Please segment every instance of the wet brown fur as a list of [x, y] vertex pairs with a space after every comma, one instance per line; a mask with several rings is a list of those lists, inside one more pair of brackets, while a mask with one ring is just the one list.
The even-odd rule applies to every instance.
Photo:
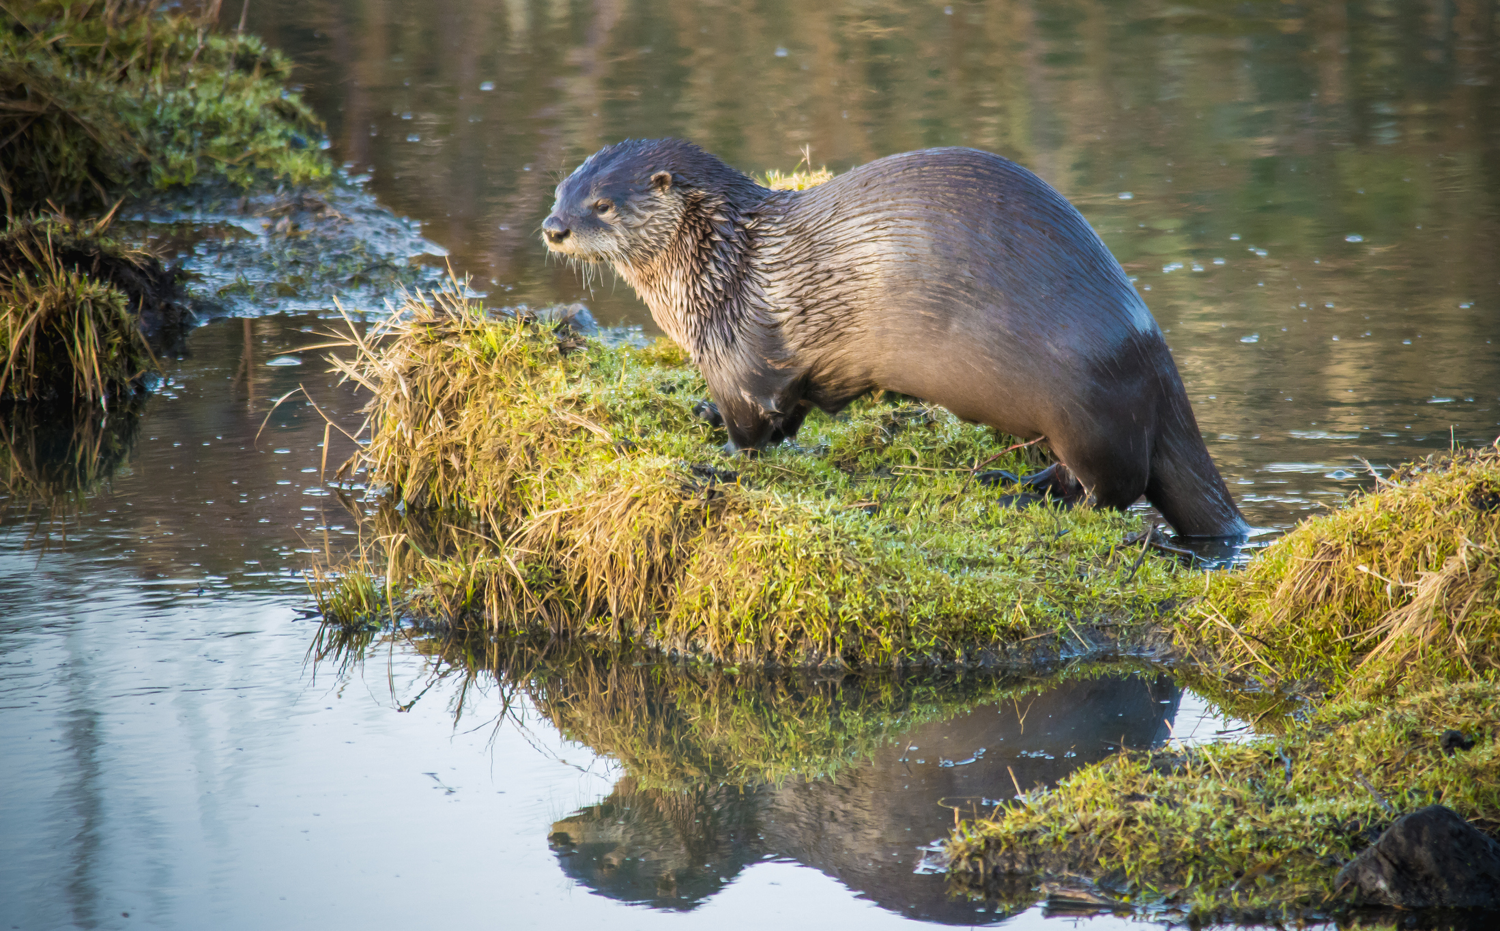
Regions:
[[690, 352], [709, 384], [734, 448], [758, 449], [794, 435], [813, 405], [834, 413], [868, 390], [883, 388], [946, 406], [957, 415], [1024, 438], [1045, 437], [1060, 461], [1037, 486], [1107, 507], [1126, 508], [1144, 493], [1182, 535], [1238, 538], [1247, 529], [1201, 439], [1182, 383], [1158, 326], [1113, 257], [1076, 209], [1037, 176], [998, 156], [972, 149], [931, 149], [883, 158], [804, 192], [770, 191], [697, 147], [677, 139], [620, 142], [593, 155], [558, 187], [556, 205], [543, 227], [547, 247], [574, 260], [609, 263], [644, 298], [661, 329]]

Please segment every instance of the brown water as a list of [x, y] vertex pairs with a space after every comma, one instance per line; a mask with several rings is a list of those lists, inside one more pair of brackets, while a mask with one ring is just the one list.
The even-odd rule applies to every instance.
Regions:
[[633, 3], [309, 2], [256, 4], [253, 24], [305, 64], [298, 77], [327, 121], [335, 155], [371, 177], [372, 190], [396, 211], [418, 218], [460, 266], [503, 301], [587, 301], [602, 321], [651, 324], [645, 308], [623, 283], [585, 292], [575, 272], [548, 260], [536, 240], [556, 180], [599, 146], [627, 137], [686, 136], [748, 172], [793, 168], [808, 149], [813, 163], [841, 171], [883, 155], [933, 145], [973, 145], [1030, 166], [1077, 204], [1126, 267], [1166, 331], [1213, 452], [1259, 527], [1285, 526], [1365, 472], [1356, 454], [1384, 464], [1450, 444], [1490, 443], [1500, 432], [1500, 13], [1493, 2], [1296, 4], [1262, 3]]
[[[198, 330], [137, 419], [121, 411], [76, 439], [58, 424], [6, 420], [6, 443], [47, 487], [76, 486], [70, 503], [47, 510], [19, 489], [0, 500], [0, 928], [427, 926], [435, 921], [521, 927], [829, 927], [1002, 921], [992, 905], [947, 900], [921, 851], [951, 823], [950, 796], [982, 806], [1051, 779], [1117, 745], [1222, 729], [1198, 699], [1151, 673], [1062, 683], [1017, 704], [972, 685], [847, 682], [777, 686], [727, 704], [789, 740], [763, 762], [843, 761], [774, 783], [712, 769], [684, 795], [662, 796], [648, 776], [701, 763], [683, 697], [713, 690], [670, 673], [640, 697], [646, 712], [577, 703], [587, 681], [497, 669], [469, 678], [403, 635], [376, 638], [357, 665], [304, 664], [315, 633], [302, 574], [313, 558], [350, 546], [354, 519], [325, 483], [325, 421], [299, 397], [271, 413], [273, 401], [301, 385], [338, 424], [353, 428], [359, 402], [304, 350], [332, 313], [329, 301], [292, 293], [315, 258], [284, 249], [269, 269], [226, 265], [233, 313]], [[840, 171], [882, 155], [928, 145], [978, 145], [1028, 164], [1076, 202], [1124, 264], [1166, 330], [1213, 452], [1263, 539], [1368, 479], [1364, 470], [1449, 446], [1490, 443], [1500, 431], [1500, 10], [1494, 2], [1283, 4], [1009, 3], [835, 4], [255, 2], [249, 25], [298, 58], [307, 95], [327, 121], [333, 151], [384, 205], [411, 218], [498, 302], [586, 301], [604, 323], [651, 324], [625, 285], [585, 292], [574, 272], [547, 262], [535, 234], [558, 176], [600, 145], [626, 136], [685, 135], [748, 171], [794, 167], [806, 145], [814, 162]], [[262, 228], [230, 210], [137, 218], [198, 263]], [[1008, 921], [1016, 928], [1074, 921], [1037, 906]], [[92, 476], [69, 466], [86, 447], [107, 452]], [[352, 445], [331, 431], [326, 464], [341, 461]], [[679, 733], [685, 737], [635, 744], [620, 735]], [[366, 274], [356, 306], [379, 307]], [[380, 235], [413, 252], [394, 220]], [[869, 705], [872, 688], [901, 700]]]

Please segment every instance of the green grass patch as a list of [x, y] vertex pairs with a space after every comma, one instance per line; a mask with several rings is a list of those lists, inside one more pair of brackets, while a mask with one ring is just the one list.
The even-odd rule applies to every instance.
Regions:
[[[1178, 910], [1200, 919], [1336, 913], [1347, 907], [1332, 883], [1339, 870], [1399, 815], [1439, 801], [1491, 833], [1500, 830], [1500, 770], [1495, 738], [1500, 729], [1500, 639], [1500, 451], [1461, 451], [1404, 466], [1370, 492], [1356, 494], [1344, 507], [1305, 522], [1237, 572], [1217, 573], [1205, 583], [1204, 595], [1176, 616], [1178, 645], [1197, 661], [1194, 688], [1255, 721], [1264, 735], [1243, 743], [1128, 754], [1079, 771], [1055, 789], [957, 830], [950, 843], [951, 875], [959, 888], [981, 898], [1020, 885], [1085, 878], [1107, 897], [1127, 905]], [[1439, 739], [1450, 728], [1477, 742], [1473, 750], [1444, 753]]]
[[216, 34], [206, 19], [182, 13], [157, 12], [156, 4], [108, 3], [91, 0], [39, 0], [33, 3], [0, 7], [0, 187], [8, 216], [23, 215], [47, 204], [91, 210], [130, 191], [218, 178], [240, 186], [270, 178], [302, 183], [328, 176], [332, 168], [318, 147], [320, 124], [306, 104], [285, 89], [291, 62], [253, 36]]
[[1372, 695], [1470, 678], [1494, 679], [1500, 668], [1500, 450], [1492, 448], [1436, 457], [1403, 466], [1370, 493], [1356, 494], [1344, 507], [1305, 522], [1257, 557], [1244, 572], [1216, 574], [1202, 599], [1180, 618], [1178, 640], [1206, 661], [1310, 691]]
[[[1492, 832], [1500, 826], [1500, 752], [1493, 732], [1500, 717], [1500, 693], [1488, 682], [1450, 684], [1378, 704], [1351, 699], [1324, 707], [1284, 736], [1239, 743], [1126, 754], [1076, 772], [1052, 791], [1033, 793], [995, 817], [960, 826], [949, 843], [950, 876], [958, 889], [980, 898], [994, 897], [999, 890], [1053, 881], [1075, 884], [1084, 877], [1109, 899], [1128, 906], [1177, 910], [1201, 920], [1272, 918], [1306, 911], [1336, 913], [1341, 899], [1332, 882], [1339, 870], [1398, 816], [1439, 801]], [[1447, 756], [1440, 746], [1441, 734], [1451, 727], [1476, 739], [1475, 748]]]
[[[325, 609], [334, 610], [339, 586], [376, 576], [407, 613], [495, 633], [542, 631], [557, 636], [627, 642], [730, 664], [885, 665], [909, 662], [982, 664], [1062, 649], [1081, 654], [1145, 642], [1156, 619], [1193, 585], [1179, 565], [1124, 542], [1141, 520], [1107, 511], [1008, 508], [973, 480], [976, 467], [1026, 469], [1037, 453], [935, 408], [870, 398], [838, 417], [810, 416], [798, 442], [753, 458], [720, 453], [725, 437], [693, 414], [707, 387], [679, 349], [661, 341], [645, 349], [607, 347], [525, 320], [493, 316], [453, 291], [410, 301], [339, 366], [371, 392], [368, 445], [345, 469], [361, 469], [402, 508], [371, 526], [367, 565], [315, 590]], [[461, 517], [433, 522], [433, 510]]]

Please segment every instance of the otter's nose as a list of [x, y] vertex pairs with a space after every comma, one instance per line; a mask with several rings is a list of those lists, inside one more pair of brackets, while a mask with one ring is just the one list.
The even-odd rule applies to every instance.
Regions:
[[542, 226], [544, 234], [549, 243], [560, 244], [570, 235], [570, 230], [566, 224], [555, 215], [551, 215], [544, 222]]

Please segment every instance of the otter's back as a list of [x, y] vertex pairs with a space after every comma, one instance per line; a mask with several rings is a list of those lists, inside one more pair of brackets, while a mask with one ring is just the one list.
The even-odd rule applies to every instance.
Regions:
[[[1153, 317], [1097, 234], [1065, 198], [1031, 172], [999, 156], [965, 147], [917, 151], [883, 158], [792, 197], [761, 250], [769, 303], [790, 323], [788, 335], [802, 352], [825, 356], [832, 367], [848, 368], [856, 357], [875, 383], [923, 395], [924, 382], [940, 381], [924, 395], [964, 414], [964, 398], [943, 400], [934, 393], [968, 369], [992, 383], [997, 370], [1029, 383], [1028, 393], [1040, 383], [1068, 383], [1071, 396], [1124, 353], [1168, 356]], [[1006, 378], [990, 397], [973, 399], [986, 409], [1005, 402]], [[925, 340], [936, 348], [926, 367], [912, 364]], [[931, 339], [938, 334], [961, 335], [961, 340]]]

